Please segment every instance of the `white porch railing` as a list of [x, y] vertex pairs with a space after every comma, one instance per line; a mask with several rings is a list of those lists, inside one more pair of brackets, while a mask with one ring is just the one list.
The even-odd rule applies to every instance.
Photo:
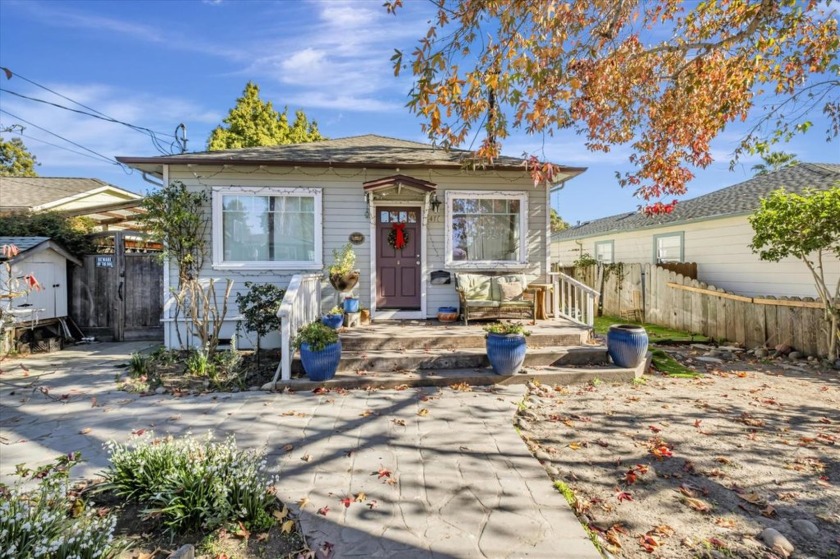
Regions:
[[321, 274], [298, 274], [293, 277], [287, 289], [278, 312], [281, 322], [281, 360], [276, 371], [272, 382], [276, 383], [282, 372], [282, 380], [289, 380], [291, 376], [291, 366], [293, 353], [292, 346], [292, 341], [301, 327], [319, 319], [321, 307]]
[[554, 293], [553, 302], [553, 311], [555, 318], [562, 317], [582, 325], [592, 327], [594, 323], [596, 303], [596, 299], [599, 295], [598, 291], [586, 285], [563, 273], [551, 272]]

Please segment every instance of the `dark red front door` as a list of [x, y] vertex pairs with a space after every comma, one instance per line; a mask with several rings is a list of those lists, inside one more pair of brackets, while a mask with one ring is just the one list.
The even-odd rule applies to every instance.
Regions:
[[[421, 303], [420, 297], [421, 261], [421, 207], [386, 207], [378, 206], [377, 211], [376, 243], [377, 265], [377, 309], [386, 309], [419, 310]], [[395, 230], [395, 224], [404, 227], [405, 246], [400, 249], [395, 246], [398, 235]]]

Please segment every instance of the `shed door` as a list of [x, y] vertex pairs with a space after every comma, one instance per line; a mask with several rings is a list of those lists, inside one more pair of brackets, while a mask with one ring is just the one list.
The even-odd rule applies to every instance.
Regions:
[[67, 289], [64, 280], [56, 277], [55, 270], [56, 265], [52, 263], [24, 262], [20, 264], [20, 269], [24, 274], [33, 274], [41, 286], [42, 290], [33, 290], [23, 299], [15, 299], [15, 305], [27, 304], [32, 308], [40, 309], [36, 315], [38, 319], [44, 319], [67, 315], [66, 311], [60, 315], [56, 315], [56, 300], [58, 289]]
[[[376, 292], [377, 296], [376, 305], [377, 309], [419, 310], [421, 305], [421, 242], [421, 207], [389, 207], [377, 206], [376, 211], [377, 216], [376, 239], [377, 279]], [[405, 238], [405, 246], [397, 249], [395, 241], [397, 237], [396, 228], [404, 228]]]

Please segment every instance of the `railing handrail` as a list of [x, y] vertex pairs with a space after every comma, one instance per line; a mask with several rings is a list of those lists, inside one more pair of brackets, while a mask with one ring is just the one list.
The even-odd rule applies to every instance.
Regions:
[[[287, 288], [277, 314], [281, 321], [281, 360], [275, 372], [272, 382], [274, 385], [282, 374], [282, 380], [289, 380], [291, 376], [291, 368], [292, 356], [291, 343], [292, 337], [298, 332], [293, 332], [292, 324], [295, 320], [294, 312], [296, 303], [300, 293], [302, 285], [308, 280], [316, 280], [320, 282], [321, 274], [316, 273], [298, 274], [293, 276]], [[316, 295], [316, 305], [320, 306], [320, 296]], [[315, 294], [321, 293], [319, 287]]]
[[573, 285], [592, 295], [600, 295], [598, 291], [564, 273], [560, 272], [551, 272], [551, 275], [557, 276], [564, 281]]

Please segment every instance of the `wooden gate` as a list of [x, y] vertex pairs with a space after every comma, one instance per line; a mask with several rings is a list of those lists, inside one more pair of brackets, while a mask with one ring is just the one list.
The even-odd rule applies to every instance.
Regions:
[[149, 339], [163, 339], [163, 330], [160, 320], [162, 315], [163, 299], [162, 287], [163, 275], [162, 263], [159, 258], [160, 247], [145, 242], [139, 234], [126, 232], [110, 232], [97, 236], [98, 253], [84, 256], [83, 267], [74, 267], [71, 277], [70, 315], [86, 335], [117, 341]]

